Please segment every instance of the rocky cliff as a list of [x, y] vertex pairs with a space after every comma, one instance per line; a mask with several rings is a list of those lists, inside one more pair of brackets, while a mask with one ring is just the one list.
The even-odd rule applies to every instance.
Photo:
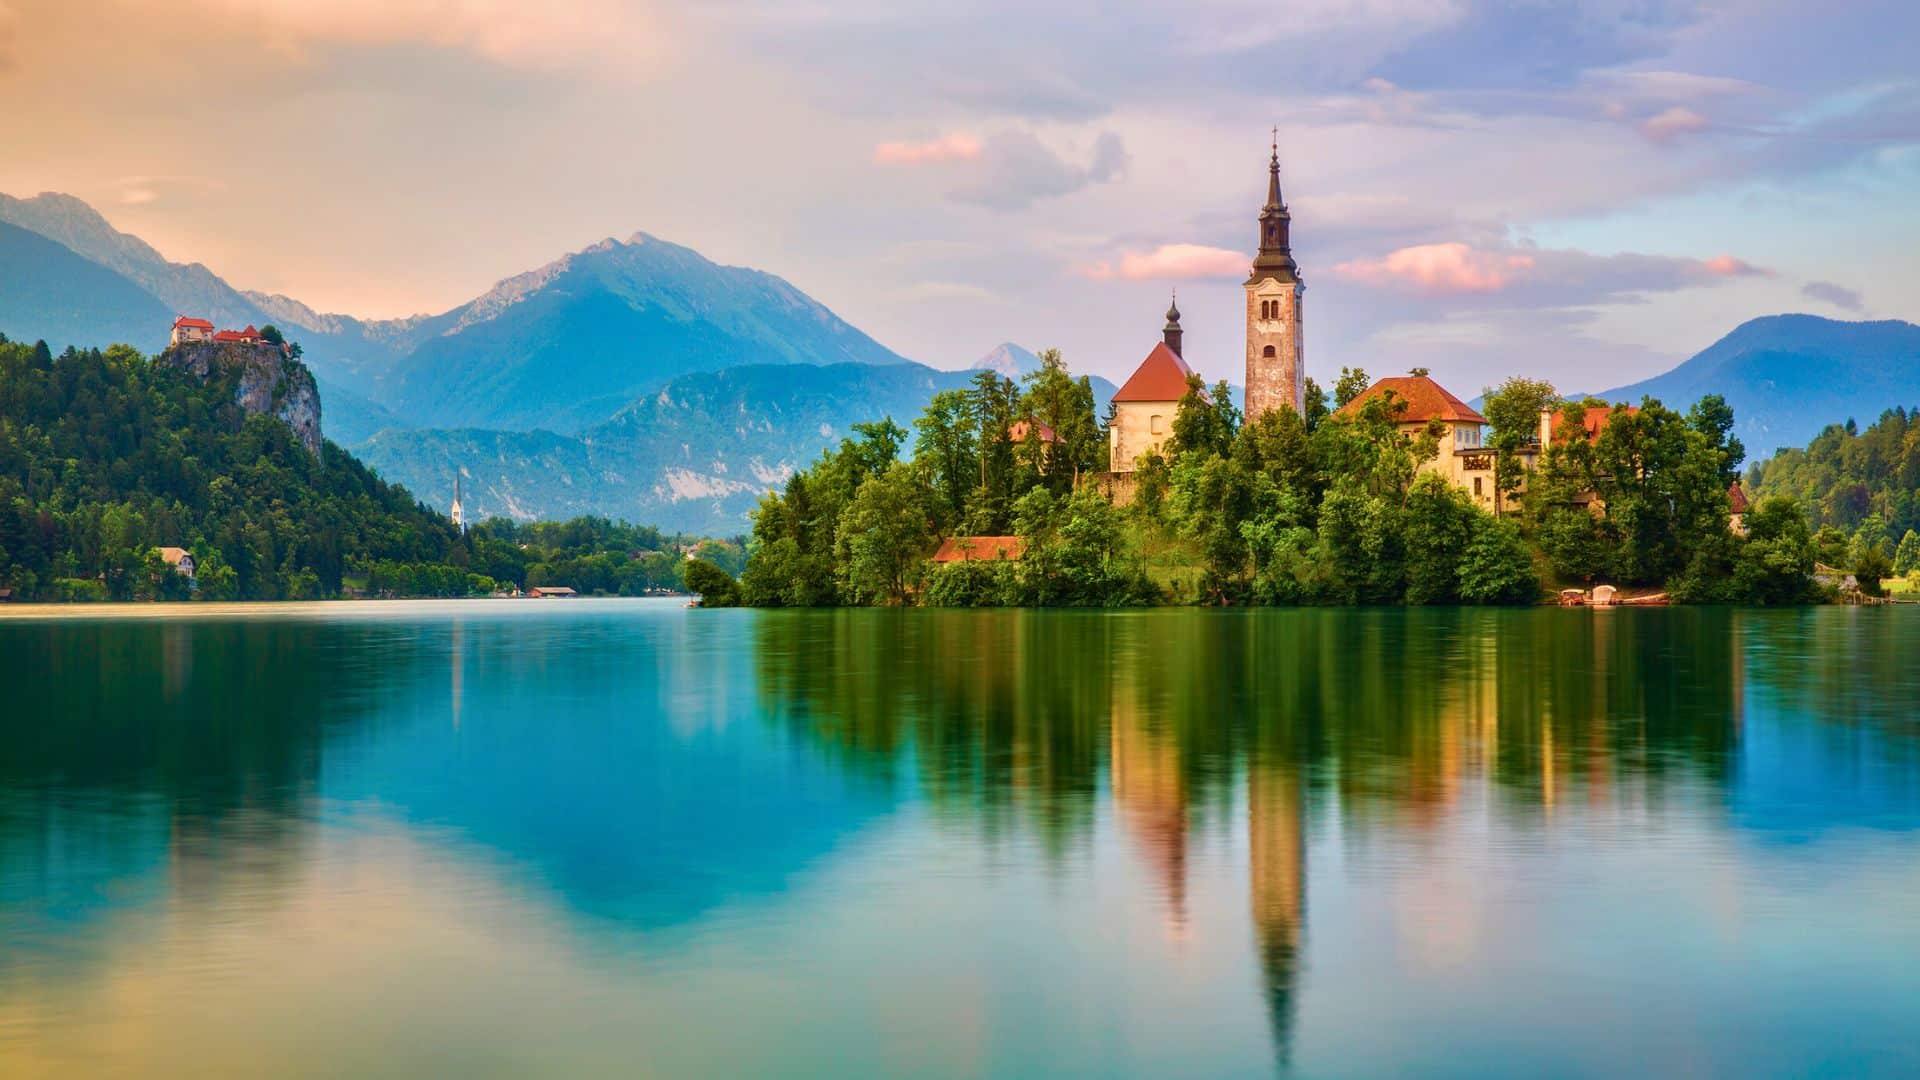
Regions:
[[321, 406], [315, 378], [305, 365], [284, 355], [278, 346], [229, 343], [192, 343], [169, 347], [156, 361], [189, 373], [206, 382], [218, 378], [235, 378], [235, 400], [245, 412], [255, 415], [274, 416], [287, 424], [307, 451], [317, 456], [321, 453]]

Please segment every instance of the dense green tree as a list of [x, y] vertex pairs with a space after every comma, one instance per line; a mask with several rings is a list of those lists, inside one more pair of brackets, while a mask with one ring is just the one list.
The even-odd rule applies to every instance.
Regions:
[[717, 565], [702, 559], [693, 559], [688, 561], [684, 575], [687, 589], [700, 597], [700, 604], [704, 607], [730, 607], [739, 605], [740, 597], [738, 584], [733, 577]]
[[1782, 449], [1772, 459], [1755, 464], [1746, 477], [1750, 492], [1756, 499], [1774, 494], [1791, 497], [1808, 510], [1816, 526], [1830, 525], [1852, 532], [1871, 514], [1880, 517], [1891, 538], [1920, 527], [1920, 410], [1898, 408], [1888, 411], [1864, 431], [1840, 425], [1830, 426], [1804, 449]]
[[1920, 532], [1908, 528], [1899, 544], [1894, 557], [1894, 571], [1897, 576], [1905, 576], [1920, 571]]
[[1527, 482], [1527, 466], [1521, 452], [1538, 447], [1541, 414], [1558, 400], [1559, 394], [1550, 382], [1515, 376], [1484, 392], [1482, 411], [1491, 425], [1490, 445], [1494, 448], [1494, 486], [1496, 515], [1503, 513], [1516, 494]]
[[884, 472], [867, 476], [840, 517], [836, 541], [843, 595], [856, 604], [904, 604], [937, 538], [928, 508], [934, 497], [909, 465], [897, 462]]

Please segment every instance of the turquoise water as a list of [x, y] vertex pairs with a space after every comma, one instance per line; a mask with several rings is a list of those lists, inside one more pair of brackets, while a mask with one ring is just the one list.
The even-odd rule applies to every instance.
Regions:
[[9, 1075], [1267, 1075], [1915, 1075], [1920, 1057], [1920, 609], [1443, 611], [831, 612], [687, 611], [668, 601], [510, 601], [0, 612], [0, 1072]]

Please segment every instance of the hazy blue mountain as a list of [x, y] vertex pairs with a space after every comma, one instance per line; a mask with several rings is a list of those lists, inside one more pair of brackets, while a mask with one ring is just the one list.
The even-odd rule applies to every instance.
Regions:
[[[323, 381], [368, 393], [411, 341], [410, 336], [421, 320], [364, 321], [345, 316], [320, 314], [288, 298], [238, 291], [203, 265], [172, 263], [140, 238], [118, 231], [86, 202], [60, 193], [44, 193], [25, 200], [0, 194], [0, 221], [36, 234], [109, 271], [159, 303], [165, 317], [153, 319], [150, 306], [129, 302], [127, 293], [95, 277], [92, 291], [65, 293], [68, 305], [91, 312], [91, 320], [75, 326], [76, 344], [95, 345], [124, 342], [151, 352], [165, 346], [174, 314], [192, 314], [228, 327], [274, 323], [303, 345], [305, 361]], [[0, 296], [30, 288], [32, 282], [9, 271], [0, 274]]]
[[1037, 354], [1011, 342], [1003, 342], [971, 365], [971, 370], [992, 370], [1008, 378], [1017, 380], [1026, 374], [1039, 369], [1042, 364]]
[[394, 390], [383, 402], [423, 426], [470, 426], [577, 431], [611, 415], [627, 403], [683, 374], [756, 364], [896, 364], [906, 362], [777, 276], [750, 269], [720, 266], [689, 249], [641, 233], [624, 243], [609, 239], [529, 273], [504, 281], [489, 293], [421, 326], [422, 338], [398, 369]]
[[1753, 458], [1769, 456], [1776, 448], [1804, 446], [1828, 425], [1855, 418], [1864, 426], [1892, 406], [1920, 404], [1920, 326], [1901, 321], [1843, 322], [1800, 313], [1749, 320], [1702, 352], [1660, 376], [1597, 394], [1606, 400], [1636, 402], [1647, 394], [1682, 410], [1707, 393], [1724, 395], [1736, 413], [1739, 435]]
[[906, 363], [882, 366], [842, 364], [824, 366], [750, 365], [682, 376], [635, 401], [611, 419], [572, 438], [546, 431], [521, 432], [473, 429], [386, 431], [353, 449], [376, 470], [436, 506], [449, 502], [458, 470], [469, 515], [552, 518], [592, 513], [652, 523], [664, 528], [711, 533], [743, 532], [757, 499], [848, 434], [852, 424], [889, 416], [906, 428], [936, 391], [965, 385], [972, 375]]
[[172, 316], [164, 303], [118, 273], [78, 255], [57, 242], [28, 230], [0, 221], [0, 332], [15, 340], [46, 340], [56, 352], [71, 344], [84, 347], [122, 343], [136, 345], [148, 353], [165, 344]]

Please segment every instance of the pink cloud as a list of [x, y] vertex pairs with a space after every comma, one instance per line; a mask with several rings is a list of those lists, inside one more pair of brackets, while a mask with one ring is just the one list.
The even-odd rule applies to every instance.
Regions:
[[1333, 273], [1343, 279], [1377, 287], [1399, 286], [1423, 293], [1484, 293], [1501, 291], [1534, 267], [1535, 261], [1530, 254], [1478, 251], [1463, 243], [1455, 242], [1404, 247], [1377, 259], [1359, 259], [1336, 265]]
[[1675, 105], [1644, 121], [1640, 126], [1641, 133], [1655, 142], [1666, 142], [1680, 135], [1702, 131], [1710, 125], [1705, 116], [1687, 107]]
[[1748, 276], [1769, 276], [1770, 272], [1729, 255], [1721, 255], [1703, 261], [1701, 265], [1704, 270], [1712, 275], [1729, 277]]
[[1241, 276], [1247, 272], [1250, 260], [1247, 255], [1231, 250], [1186, 243], [1164, 244], [1150, 252], [1126, 252], [1116, 263], [1104, 260], [1084, 267], [1080, 271], [1084, 276], [1097, 280], [1123, 279], [1128, 280], [1178, 280]]
[[952, 133], [930, 141], [918, 142], [897, 141], [881, 143], [875, 147], [872, 159], [877, 165], [913, 165], [972, 160], [981, 156], [982, 144], [976, 137], [962, 133]]

